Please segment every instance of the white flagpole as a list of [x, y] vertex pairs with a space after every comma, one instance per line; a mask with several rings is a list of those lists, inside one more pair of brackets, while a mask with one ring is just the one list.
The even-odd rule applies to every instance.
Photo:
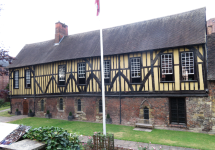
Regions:
[[104, 71], [103, 66], [104, 68], [103, 63], [103, 40], [102, 27], [101, 14], [101, 10], [100, 8], [101, 4], [101, 0], [99, 2], [100, 7], [99, 5], [99, 7], [100, 13], [99, 11], [100, 18], [99, 16], [100, 28], [100, 42], [101, 58], [101, 66], [102, 78], [101, 76], [102, 84], [102, 98], [103, 114], [103, 134], [106, 135], [106, 125], [105, 110], [105, 97], [104, 82]]

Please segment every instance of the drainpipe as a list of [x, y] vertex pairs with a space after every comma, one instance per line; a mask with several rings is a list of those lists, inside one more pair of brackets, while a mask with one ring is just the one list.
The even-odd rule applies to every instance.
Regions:
[[[9, 74], [9, 83], [11, 83], [10, 86], [11, 86], [11, 88], [10, 88], [10, 109], [11, 109], [11, 114], [12, 114], [12, 104], [11, 103], [13, 103], [11, 102], [11, 95], [12, 95], [12, 81], [11, 80], [13, 80], [11, 78], [13, 71], [11, 72], [11, 74]], [[10, 81], [11, 81], [11, 82]]]
[[121, 79], [120, 66], [120, 57], [118, 54], [118, 67], [119, 79], [119, 83], [120, 87], [119, 85], [120, 90], [119, 92], [120, 106], [120, 125], [121, 123]]

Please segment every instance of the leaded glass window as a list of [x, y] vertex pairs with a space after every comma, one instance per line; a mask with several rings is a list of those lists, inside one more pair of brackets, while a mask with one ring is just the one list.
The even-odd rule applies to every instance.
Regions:
[[14, 88], [19, 88], [19, 71], [18, 70], [14, 72]]
[[182, 76], [182, 80], [194, 80], [194, 57], [193, 52], [185, 52], [181, 53], [181, 60]]
[[60, 65], [58, 69], [59, 69], [59, 75], [58, 82], [59, 80], [59, 85], [65, 85], [65, 81], [66, 71], [66, 66], [64, 65]]
[[81, 100], [79, 98], [78, 103], [78, 111], [81, 111]]
[[102, 106], [103, 108], [102, 104], [102, 100], [99, 100], [99, 113], [102, 113], [103, 111], [103, 109]]
[[109, 60], [105, 60], [103, 65], [104, 67], [104, 77], [105, 83], [109, 83], [110, 81], [110, 61]]
[[44, 100], [41, 100], [41, 111], [44, 111]]
[[26, 87], [29, 88], [31, 87], [31, 83], [30, 70], [26, 70], [25, 73], [26, 73], [25, 78]]
[[85, 63], [78, 63], [78, 83], [81, 84], [85, 84]]
[[140, 81], [141, 76], [140, 71], [140, 58], [131, 58], [130, 63], [131, 61], [131, 82], [134, 83], [139, 83]]
[[62, 110], [63, 110], [63, 99], [61, 97], [59, 102], [60, 104], [59, 105], [59, 109]]
[[173, 57], [172, 59], [173, 55], [171, 54], [162, 54], [161, 57], [161, 74], [162, 72], [161, 76], [162, 74], [161, 79], [161, 81], [172, 81], [174, 80], [173, 71]]

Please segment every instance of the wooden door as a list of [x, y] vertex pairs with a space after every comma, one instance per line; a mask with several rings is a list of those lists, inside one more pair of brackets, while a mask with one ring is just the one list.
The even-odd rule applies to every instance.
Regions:
[[185, 99], [183, 98], [171, 98], [170, 101], [170, 123], [173, 124], [186, 124], [186, 106]]
[[23, 115], [28, 115], [28, 103], [29, 102], [25, 101], [23, 103]]

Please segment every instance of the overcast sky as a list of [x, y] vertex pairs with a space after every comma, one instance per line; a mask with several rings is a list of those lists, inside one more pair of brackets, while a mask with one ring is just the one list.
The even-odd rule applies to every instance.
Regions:
[[15, 57], [24, 46], [26, 44], [34, 43], [54, 39], [55, 31], [55, 23], [59, 21], [68, 25], [69, 35], [100, 29], [100, 22], [102, 22], [102, 27], [105, 28], [141, 21], [162, 17], [201, 8], [206, 7], [207, 20], [211, 18], [215, 18], [215, 0], [140, 0], [101, 0], [101, 13], [100, 17], [96, 17], [96, 9], [95, 0], [56, 0], [1, 0], [0, 4], [5, 4], [1, 7], [4, 9], [0, 12], [0, 42], [2, 41], [8, 49], [9, 47], [10, 55]]

